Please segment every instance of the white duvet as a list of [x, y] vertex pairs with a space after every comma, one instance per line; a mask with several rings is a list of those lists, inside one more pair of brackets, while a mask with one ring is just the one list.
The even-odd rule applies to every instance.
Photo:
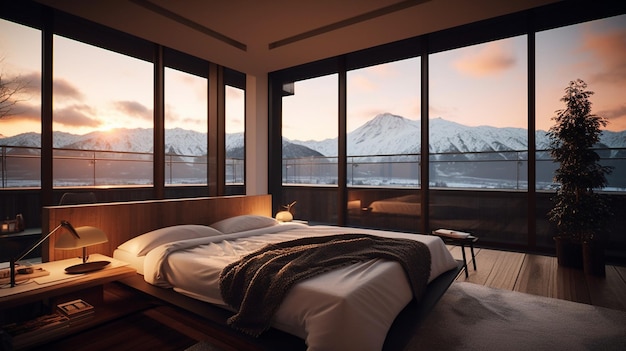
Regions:
[[[274, 317], [272, 326], [276, 328], [304, 339], [310, 351], [381, 350], [388, 331], [397, 315], [412, 300], [412, 292], [404, 271], [399, 263], [377, 259], [348, 266], [297, 283], [289, 292]], [[340, 233], [364, 233], [387, 237], [409, 238], [426, 243], [431, 253], [431, 265], [429, 282], [441, 274], [458, 266], [440, 238], [433, 236], [329, 226], [308, 226], [301, 224], [286, 224], [244, 232], [178, 241], [161, 245], [149, 251], [143, 260], [142, 270], [147, 283], [163, 287], [171, 287], [178, 292], [200, 300], [226, 307], [220, 296], [219, 277], [223, 268], [230, 263], [238, 260], [247, 253], [259, 249], [269, 243], [295, 239], [307, 236], [333, 235]], [[124, 253], [117, 249], [115, 255], [124, 260]]]

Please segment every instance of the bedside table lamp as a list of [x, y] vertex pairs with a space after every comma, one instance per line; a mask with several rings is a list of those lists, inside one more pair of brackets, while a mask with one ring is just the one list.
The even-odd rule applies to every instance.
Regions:
[[65, 268], [66, 273], [76, 274], [89, 272], [102, 269], [110, 263], [109, 261], [97, 261], [87, 262], [88, 258], [86, 254], [86, 247], [108, 242], [106, 234], [98, 228], [90, 226], [76, 227], [77, 236], [70, 235], [66, 233], [62, 234], [55, 242], [55, 249], [64, 250], [78, 249], [82, 248], [83, 252], [82, 257], [82, 263]]
[[71, 236], [79, 239], [80, 238], [77, 232], [73, 227], [68, 221], [62, 220], [59, 225], [55, 228], [49, 233], [43, 237], [29, 248], [22, 254], [16, 259], [10, 259], [10, 283], [11, 287], [15, 287], [15, 263], [21, 260], [32, 251], [41, 244], [55, 232], [62, 227], [66, 229], [71, 233]]
[[290, 204], [282, 207], [286, 209], [281, 211], [280, 211], [276, 214], [275, 219], [280, 222], [291, 222], [293, 219], [293, 215], [291, 212], [292, 207], [296, 204], [296, 201], [294, 201]]

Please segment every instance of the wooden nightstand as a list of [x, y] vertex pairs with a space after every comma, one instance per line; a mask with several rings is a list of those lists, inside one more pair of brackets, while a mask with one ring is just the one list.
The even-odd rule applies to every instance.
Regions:
[[129, 307], [116, 301], [112, 302], [105, 296], [104, 289], [105, 284], [136, 275], [136, 270], [128, 267], [124, 262], [98, 254], [92, 254], [89, 261], [106, 260], [111, 262], [108, 266], [101, 270], [83, 274], [71, 275], [64, 272], [66, 267], [82, 262], [79, 258], [44, 263], [32, 266], [36, 271], [41, 268], [50, 273], [49, 275], [38, 276], [28, 280], [19, 282], [15, 287], [11, 288], [8, 283], [1, 286], [0, 293], [0, 326], [15, 322], [22, 322], [23, 315], [35, 311], [39, 314], [46, 314], [55, 313], [58, 304], [77, 299], [82, 299], [94, 306], [94, 314], [89, 318], [72, 323], [56, 332], [47, 334], [45, 338], [37, 338], [33, 340], [26, 338], [14, 339], [14, 349], [26, 348], [39, 344], [100, 324], [123, 314]]

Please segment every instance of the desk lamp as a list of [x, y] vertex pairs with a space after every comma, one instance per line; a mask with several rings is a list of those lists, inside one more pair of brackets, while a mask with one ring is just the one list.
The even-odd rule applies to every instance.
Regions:
[[55, 241], [55, 249], [64, 250], [68, 250], [82, 248], [83, 252], [82, 257], [82, 263], [65, 268], [66, 273], [76, 274], [89, 272], [102, 269], [110, 263], [109, 261], [95, 261], [87, 262], [88, 258], [85, 247], [108, 242], [106, 234], [98, 228], [90, 226], [83, 226], [75, 228], [78, 235], [71, 235], [64, 233]]

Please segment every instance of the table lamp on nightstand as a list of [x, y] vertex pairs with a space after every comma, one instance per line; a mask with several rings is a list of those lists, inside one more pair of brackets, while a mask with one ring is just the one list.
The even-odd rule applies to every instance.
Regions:
[[78, 249], [82, 248], [83, 252], [82, 257], [82, 263], [65, 268], [66, 273], [76, 274], [89, 272], [102, 269], [110, 263], [109, 261], [95, 261], [87, 262], [88, 258], [86, 254], [86, 247], [108, 242], [106, 234], [98, 228], [90, 226], [84, 226], [75, 228], [78, 236], [71, 235], [67, 233], [63, 233], [55, 242], [55, 249], [64, 250]]

